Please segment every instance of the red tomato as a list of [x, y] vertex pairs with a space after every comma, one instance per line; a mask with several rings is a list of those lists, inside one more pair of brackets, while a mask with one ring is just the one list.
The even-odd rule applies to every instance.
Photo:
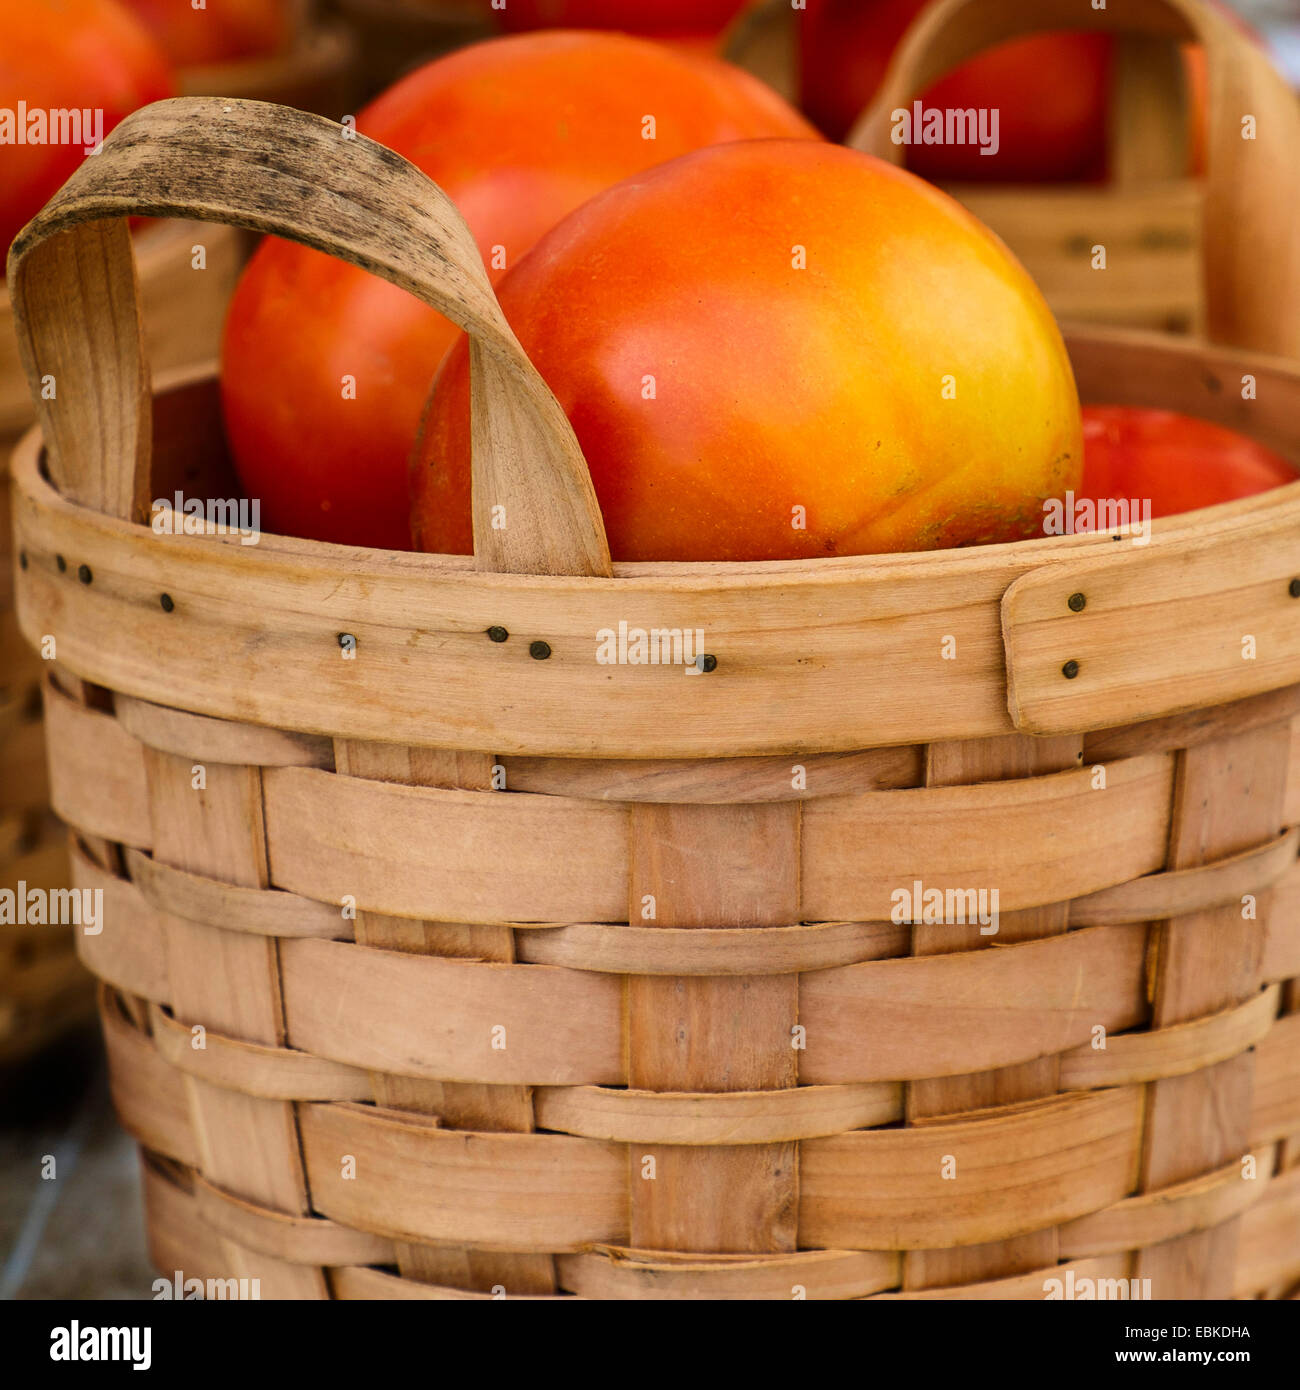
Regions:
[[573, 28], [615, 30], [650, 35], [719, 34], [745, 7], [749, 0], [508, 0], [506, 8], [498, 13], [503, 27], [511, 32], [543, 28]]
[[[615, 558], [625, 560], [763, 560], [919, 549], [1019, 538], [1041, 531], [1044, 499], [1077, 485], [1081, 468], [1078, 400], [1067, 355], [1052, 315], [1026, 272], [976, 219], [931, 185], [868, 156], [827, 144], [761, 140], [701, 151], [622, 184], [583, 206], [552, 231], [501, 283], [499, 297], [514, 331], [567, 412], [586, 455]], [[421, 549], [466, 554], [471, 547], [467, 350], [463, 340], [442, 368], [415, 468], [413, 526]]]
[[1122, 499], [1151, 502], [1151, 517], [1168, 516], [1249, 496], [1295, 481], [1299, 475], [1281, 456], [1249, 438], [1203, 420], [1167, 411], [1114, 406], [1087, 406], [1083, 408], [1084, 478], [1078, 496], [1096, 501]]
[[[1069, 180], [1100, 177], [1105, 171], [1107, 111], [1113, 48], [1110, 34], [1051, 33], [1001, 44], [958, 68], [920, 96], [925, 108], [995, 110], [999, 112], [999, 153], [985, 157], [976, 145], [909, 145], [907, 167], [930, 179], [1014, 181]], [[810, 0], [801, 29], [801, 105], [830, 137], [841, 140], [874, 98], [901, 38], [930, 0]]]
[[188, 0], [124, 0], [158, 39], [167, 54], [178, 66], [187, 67], [282, 54], [293, 44], [297, 6], [295, 0], [206, 0], [204, 9], [194, 9]]
[[[0, 0], [0, 209], [0, 270], [3, 274], [3, 256], [13, 238], [78, 167], [97, 134], [104, 135], [136, 108], [175, 94], [167, 60], [147, 32], [113, 0]], [[48, 112], [92, 112], [88, 131], [55, 123], [61, 143], [51, 143]], [[24, 143], [18, 143], [16, 126], [20, 103], [25, 107]], [[94, 113], [103, 111], [102, 131], [97, 131]], [[82, 137], [76, 144], [62, 137], [70, 133]], [[37, 143], [28, 143], [32, 135], [44, 131]]]
[[[620, 179], [687, 151], [718, 142], [768, 136], [819, 138], [803, 119], [759, 81], [716, 60], [683, 56], [658, 45], [622, 36], [562, 33], [501, 38], [462, 50], [411, 74], [359, 115], [359, 129], [411, 159], [450, 195], [466, 218], [495, 281], [565, 214]], [[272, 531], [387, 548], [410, 546], [407, 463], [434, 373], [457, 332], [449, 321], [387, 282], [299, 246], [268, 239], [241, 278], [229, 314], [223, 347], [222, 386], [228, 433], [241, 477]], [[656, 120], [656, 139], [642, 138], [648, 113]], [[343, 398], [343, 377], [355, 379], [355, 399]]]

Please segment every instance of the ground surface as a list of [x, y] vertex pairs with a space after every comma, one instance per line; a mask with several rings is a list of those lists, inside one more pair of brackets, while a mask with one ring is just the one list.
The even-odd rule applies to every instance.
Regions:
[[[155, 1274], [146, 1257], [138, 1162], [134, 1145], [116, 1124], [109, 1101], [101, 1047], [93, 1031], [72, 1039], [0, 1077], [0, 1299], [86, 1298], [91, 1299], [149, 1299]], [[55, 1176], [41, 1177], [52, 1155]]]

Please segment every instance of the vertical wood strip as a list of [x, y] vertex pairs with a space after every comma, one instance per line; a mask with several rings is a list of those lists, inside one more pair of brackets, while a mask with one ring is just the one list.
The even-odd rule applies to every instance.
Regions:
[[[799, 803], [738, 805], [633, 805], [629, 921], [639, 925], [664, 927], [785, 926], [799, 921]], [[781, 1089], [797, 1085], [797, 1054], [793, 1046], [798, 1004], [797, 975], [752, 977], [629, 977], [626, 1000], [629, 1086], [637, 1089], [704, 1092]], [[797, 1147], [793, 1142], [712, 1148], [654, 1145], [629, 1145], [630, 1228], [633, 1246], [666, 1251], [751, 1253], [791, 1251], [797, 1243]]]
[[[1278, 724], [1184, 750], [1178, 757], [1168, 868], [1191, 868], [1260, 845], [1281, 830], [1290, 742], [1290, 724]], [[1140, 1190], [1147, 1192], [1185, 1181], [1237, 1160], [1248, 1151], [1255, 1054], [1249, 1052], [1184, 1076], [1163, 1079], [1149, 1085]], [[1241, 906], [1234, 904], [1169, 920], [1156, 927], [1152, 1027], [1161, 1029], [1211, 1014], [1247, 1000], [1256, 992], [1271, 892], [1259, 897], [1256, 920], [1244, 920]], [[1240, 1218], [1137, 1252], [1135, 1275], [1149, 1280], [1156, 1299], [1215, 1299], [1231, 1297]]]
[[[430, 1081], [372, 1072], [375, 1100], [378, 1105], [435, 1116], [450, 1127], [495, 1132], [530, 1132], [535, 1124], [529, 1087]], [[494, 1252], [398, 1243], [397, 1256], [402, 1275], [425, 1282], [483, 1292], [502, 1287], [508, 1296], [555, 1292], [554, 1260], [548, 1255], [519, 1252]], [[334, 744], [337, 773], [420, 786], [491, 791], [493, 759], [489, 754], [415, 748], [399, 745], [340, 740]], [[515, 960], [513, 931], [509, 927], [412, 920], [358, 910], [355, 936], [361, 944], [416, 954], [449, 956], [508, 963]]]
[[[1082, 752], [1082, 737], [1036, 738], [1011, 736], [930, 744], [926, 754], [926, 786], [955, 786], [1044, 775], [1078, 766]], [[905, 1087], [905, 1112], [908, 1124], [935, 1116], [955, 1114], [1054, 1095], [1058, 1091], [1059, 1063], [1055, 1056], [981, 1073], [914, 1081]], [[1058, 1240], [1055, 1228], [1001, 1241], [951, 1249], [906, 1252], [903, 1261], [903, 1289], [916, 1289], [978, 1282], [1054, 1265], [1058, 1258]], [[1067, 928], [1068, 904], [1057, 904], [999, 914], [997, 935], [981, 936], [976, 926], [921, 924], [913, 928], [913, 955], [945, 954], [1063, 934]], [[997, 884], [969, 884], [973, 888], [996, 888]], [[961, 1182], [960, 1164], [955, 1181]]]
[[[156, 860], [243, 887], [268, 887], [260, 769], [210, 763], [202, 770], [206, 785], [196, 789], [190, 760], [145, 747], [144, 752]], [[283, 1047], [285, 1038], [276, 941], [187, 922], [168, 929], [168, 966], [173, 1008], [180, 1019], [255, 1043]], [[293, 1105], [249, 1096], [186, 1075], [191, 1112], [205, 1176], [235, 1194], [291, 1215], [306, 1215], [310, 1209]], [[251, 1254], [231, 1242], [222, 1242], [235, 1275], [260, 1279], [262, 1295], [271, 1298], [324, 1298], [327, 1294], [322, 1271]]]

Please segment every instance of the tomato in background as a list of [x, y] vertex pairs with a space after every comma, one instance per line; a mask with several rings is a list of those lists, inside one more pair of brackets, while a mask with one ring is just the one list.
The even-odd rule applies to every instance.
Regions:
[[[913, 175], [858, 152], [825, 144], [762, 140], [699, 151], [617, 186], [571, 214], [504, 278], [498, 293], [509, 323], [571, 421], [590, 468], [615, 560], [751, 561], [928, 549], [1033, 536], [1041, 531], [1043, 500], [1077, 486], [1082, 469], [1078, 397], [1061, 335], [1038, 289], [1000, 241], [948, 196]], [[463, 339], [442, 367], [414, 467], [413, 526], [420, 549], [465, 554], [472, 548], [467, 349]]]
[[[104, 136], [137, 107], [174, 95], [174, 83], [168, 60], [138, 21], [113, 0], [0, 0], [0, 111], [17, 113], [20, 101], [31, 111], [102, 109]], [[7, 143], [0, 145], [0, 275], [10, 242], [86, 158], [84, 144]]]
[[[614, 34], [546, 33], [489, 40], [432, 63], [406, 77], [359, 115], [357, 128], [413, 161], [448, 193], [468, 222], [493, 279], [498, 279], [555, 223], [594, 194], [652, 165], [712, 143], [773, 136], [820, 139], [810, 125], [763, 83], [717, 60], [689, 57], [652, 43]], [[399, 288], [315, 251], [269, 238], [257, 251], [239, 283], [227, 320], [222, 357], [222, 397], [232, 453], [248, 495], [259, 497], [266, 529], [313, 538], [392, 549], [410, 547], [408, 461], [434, 374], [458, 331], [450, 322]], [[656, 139], [643, 139], [643, 119], [654, 114]], [[343, 377], [355, 378], [355, 399], [343, 398]]]
[[1079, 497], [1094, 500], [1150, 500], [1152, 518], [1168, 516], [1254, 495], [1297, 480], [1300, 476], [1280, 455], [1247, 437], [1207, 421], [1163, 410], [1093, 405], [1083, 407], [1084, 475]]
[[283, 54], [292, 46], [299, 8], [297, 0], [206, 0], [204, 9], [194, 9], [188, 0], [123, 0], [158, 39], [160, 45], [177, 66], [188, 67]]
[[[930, 179], [960, 181], [1066, 181], [1104, 176], [1107, 144], [1107, 114], [1114, 49], [1110, 34], [1051, 33], [1016, 40], [992, 48], [935, 83], [920, 98], [926, 107], [998, 109], [1000, 149], [995, 156], [983, 156], [976, 145], [910, 145], [906, 167]], [[874, 98], [900, 40], [930, 0], [810, 0], [800, 28], [800, 103], [815, 123], [832, 139], [843, 139]]]

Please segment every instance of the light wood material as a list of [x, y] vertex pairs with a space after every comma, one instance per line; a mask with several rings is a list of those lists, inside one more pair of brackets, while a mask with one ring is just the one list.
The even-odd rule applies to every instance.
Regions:
[[[1209, 856], [1238, 853], [1250, 842], [1277, 834], [1281, 817], [1292, 731], [1285, 723], [1188, 750], [1181, 757], [1169, 855], [1173, 869], [1202, 864]], [[1185, 1075], [1155, 1082], [1150, 1091], [1142, 1170], [1143, 1190], [1164, 1188], [1239, 1158], [1249, 1145], [1254, 1057], [1245, 1053]], [[1258, 987], [1263, 950], [1261, 917], [1245, 918], [1241, 903], [1171, 917], [1160, 926], [1155, 939], [1153, 1022], [1162, 1028], [1246, 1001]], [[1154, 1293], [1163, 1298], [1217, 1298], [1231, 1295], [1238, 1230], [1235, 1221], [1227, 1220], [1205, 1232], [1142, 1251], [1136, 1262], [1137, 1276], [1151, 1279]], [[1272, 894], [1260, 897], [1258, 913], [1267, 916]]]
[[[730, 922], [761, 927], [784, 925], [800, 916], [800, 806], [772, 804], [733, 806], [637, 806], [632, 809], [627, 918], [660, 927], [693, 929]], [[798, 981], [789, 975], [745, 977], [630, 977], [626, 987], [626, 1044], [629, 1087], [660, 1091], [771, 1092], [794, 1087], [799, 1073], [793, 1035], [798, 1019]], [[632, 1243], [653, 1249], [743, 1253], [796, 1249], [798, 1189], [795, 1146], [785, 1141], [695, 1150], [662, 1144], [630, 1147], [627, 1154]]]
[[[105, 1027], [118, 1111], [144, 1146], [153, 1256], [169, 1268], [260, 1277], [266, 1295], [448, 1299], [508, 1297], [1043, 1297], [1063, 1269], [1110, 1280], [1148, 1269], [1161, 1292], [1284, 1292], [1299, 1261], [1291, 1152], [1300, 1135], [1296, 1001], [1299, 660], [1280, 601], [1253, 593], [1256, 573], [1288, 588], [1281, 557], [1300, 517], [1300, 485], [1157, 525], [1146, 551], [1087, 535], [943, 554], [777, 565], [608, 567], [574, 436], [504, 325], [462, 223], [415, 171], [365, 143], [340, 163], [327, 124], [234, 103], [180, 103], [147, 113], [63, 194], [18, 248], [19, 304], [64, 315], [25, 323], [31, 361], [86, 361], [127, 287], [121, 249], [96, 214], [160, 209], [165, 185], [188, 211], [281, 231], [347, 255], [452, 312], [477, 335], [476, 491], [523, 507], [526, 524], [480, 540], [476, 562], [261, 539], [153, 536], [121, 515], [166, 478], [230, 487], [218, 438], [184, 422], [213, 420], [211, 385], [192, 375], [139, 408], [140, 352], [128, 319], [102, 384], [77, 376], [53, 407], [47, 481], [34, 435], [17, 459], [18, 603], [25, 631], [58, 633], [51, 788], [79, 834], [77, 881], [104, 890], [105, 930], [77, 947], [106, 982]], [[1002, 628], [1007, 591], [1048, 594], [1108, 566], [1088, 663], [1113, 669], [1048, 741], [1018, 733], [1007, 700], [1040, 677], [1026, 634], [1048, 646], [1076, 614]], [[1256, 360], [1248, 353], [1084, 333], [1072, 341], [1090, 397], [1150, 367], [1154, 405], [1210, 401]], [[705, 628], [716, 671], [595, 666], [594, 634], [617, 623]], [[999, 889], [998, 935], [894, 909], [915, 883], [944, 890]], [[1300, 460], [1300, 374], [1260, 357], [1261, 433]], [[1208, 659], [1205, 632], [1255, 619], [1275, 648], [1243, 682]], [[1143, 605], [1176, 680], [1133, 685], [1124, 662]], [[1262, 1165], [1257, 1187], [1232, 1173], [1246, 1153]], [[1198, 558], [1209, 545], [1223, 558], [1214, 580]], [[1216, 411], [1242, 423], [1230, 388]]]

